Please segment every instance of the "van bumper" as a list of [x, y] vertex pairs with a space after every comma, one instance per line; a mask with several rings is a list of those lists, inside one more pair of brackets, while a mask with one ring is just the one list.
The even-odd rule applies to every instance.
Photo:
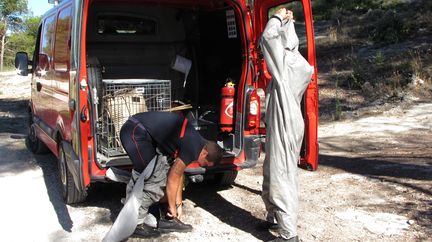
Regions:
[[185, 174], [190, 175], [194, 175], [214, 173], [219, 173], [232, 170], [238, 170], [250, 168], [256, 166], [258, 159], [260, 155], [261, 145], [261, 137], [257, 135], [251, 135], [244, 138], [243, 152], [244, 156], [242, 155], [239, 156], [240, 159], [244, 159], [244, 161], [239, 163], [234, 164], [224, 164], [219, 166], [211, 167], [203, 167], [185, 168]]

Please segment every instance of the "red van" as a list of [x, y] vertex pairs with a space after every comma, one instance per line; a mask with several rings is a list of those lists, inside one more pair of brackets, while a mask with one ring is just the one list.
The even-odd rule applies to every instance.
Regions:
[[[222, 164], [216, 167], [201, 168], [192, 163], [185, 172], [194, 179], [203, 175], [212, 175], [223, 184], [233, 183], [239, 170], [255, 166], [260, 154], [261, 141], [265, 134], [265, 128], [261, 118], [265, 112], [264, 101], [266, 84], [271, 80], [258, 45], [259, 39], [268, 19], [276, 8], [282, 5], [294, 10], [297, 21], [297, 30], [301, 40], [300, 50], [311, 65], [316, 66], [313, 25], [310, 0], [291, 1], [281, 0], [128, 0], [121, 1], [105, 0], [65, 0], [43, 15], [32, 61], [28, 62], [27, 53], [17, 53], [16, 65], [22, 75], [32, 74], [32, 91], [29, 109], [29, 130], [28, 141], [33, 153], [41, 153], [48, 150], [57, 155], [65, 202], [72, 203], [83, 201], [92, 182], [109, 180], [106, 175], [108, 169], [126, 170], [131, 168], [131, 164], [119, 141], [118, 133], [121, 126], [131, 114], [148, 111], [176, 111], [193, 118], [196, 128], [204, 138], [216, 141], [226, 150]], [[316, 73], [304, 96], [303, 107], [306, 130], [300, 165], [312, 170], [317, 168], [318, 145], [317, 140], [318, 108], [317, 78]], [[28, 70], [28, 63], [33, 67]]]

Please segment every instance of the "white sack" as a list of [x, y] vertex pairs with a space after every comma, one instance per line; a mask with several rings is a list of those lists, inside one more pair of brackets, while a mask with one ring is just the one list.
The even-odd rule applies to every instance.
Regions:
[[139, 177], [134, 186], [132, 192], [128, 198], [124, 206], [117, 217], [109, 232], [104, 236], [103, 242], [116, 242], [121, 241], [127, 238], [132, 235], [137, 225], [138, 221], [139, 209], [141, 205], [141, 201], [140, 199], [143, 195], [144, 181], [150, 177], [157, 161], [158, 157], [162, 157], [156, 155], [149, 163]]

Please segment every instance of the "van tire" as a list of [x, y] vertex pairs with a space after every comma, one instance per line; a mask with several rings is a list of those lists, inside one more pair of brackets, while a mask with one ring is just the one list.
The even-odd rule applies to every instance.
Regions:
[[72, 204], [82, 202], [86, 199], [87, 194], [79, 191], [76, 187], [71, 173], [68, 168], [67, 164], [66, 163], [66, 158], [62, 145], [60, 145], [59, 150], [58, 167], [60, 180], [61, 184], [62, 196], [66, 204]]
[[35, 154], [45, 154], [49, 152], [49, 150], [47, 146], [37, 137], [35, 127], [32, 120], [32, 115], [33, 114], [29, 113], [28, 132], [28, 134], [26, 140], [27, 145], [31, 152]]
[[215, 174], [215, 181], [217, 185], [225, 187], [226, 186], [231, 186], [234, 182], [237, 176], [238, 172], [239, 171], [225, 171], [227, 172], [219, 173]]

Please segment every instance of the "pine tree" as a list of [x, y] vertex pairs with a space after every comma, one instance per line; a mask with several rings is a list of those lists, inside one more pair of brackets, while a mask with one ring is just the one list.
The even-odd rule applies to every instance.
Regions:
[[0, 0], [0, 36], [1, 40], [0, 53], [0, 71], [3, 71], [5, 49], [7, 44], [6, 39], [7, 32], [12, 29], [18, 26], [17, 24], [21, 21], [20, 15], [28, 12], [27, 5], [27, 0]]

